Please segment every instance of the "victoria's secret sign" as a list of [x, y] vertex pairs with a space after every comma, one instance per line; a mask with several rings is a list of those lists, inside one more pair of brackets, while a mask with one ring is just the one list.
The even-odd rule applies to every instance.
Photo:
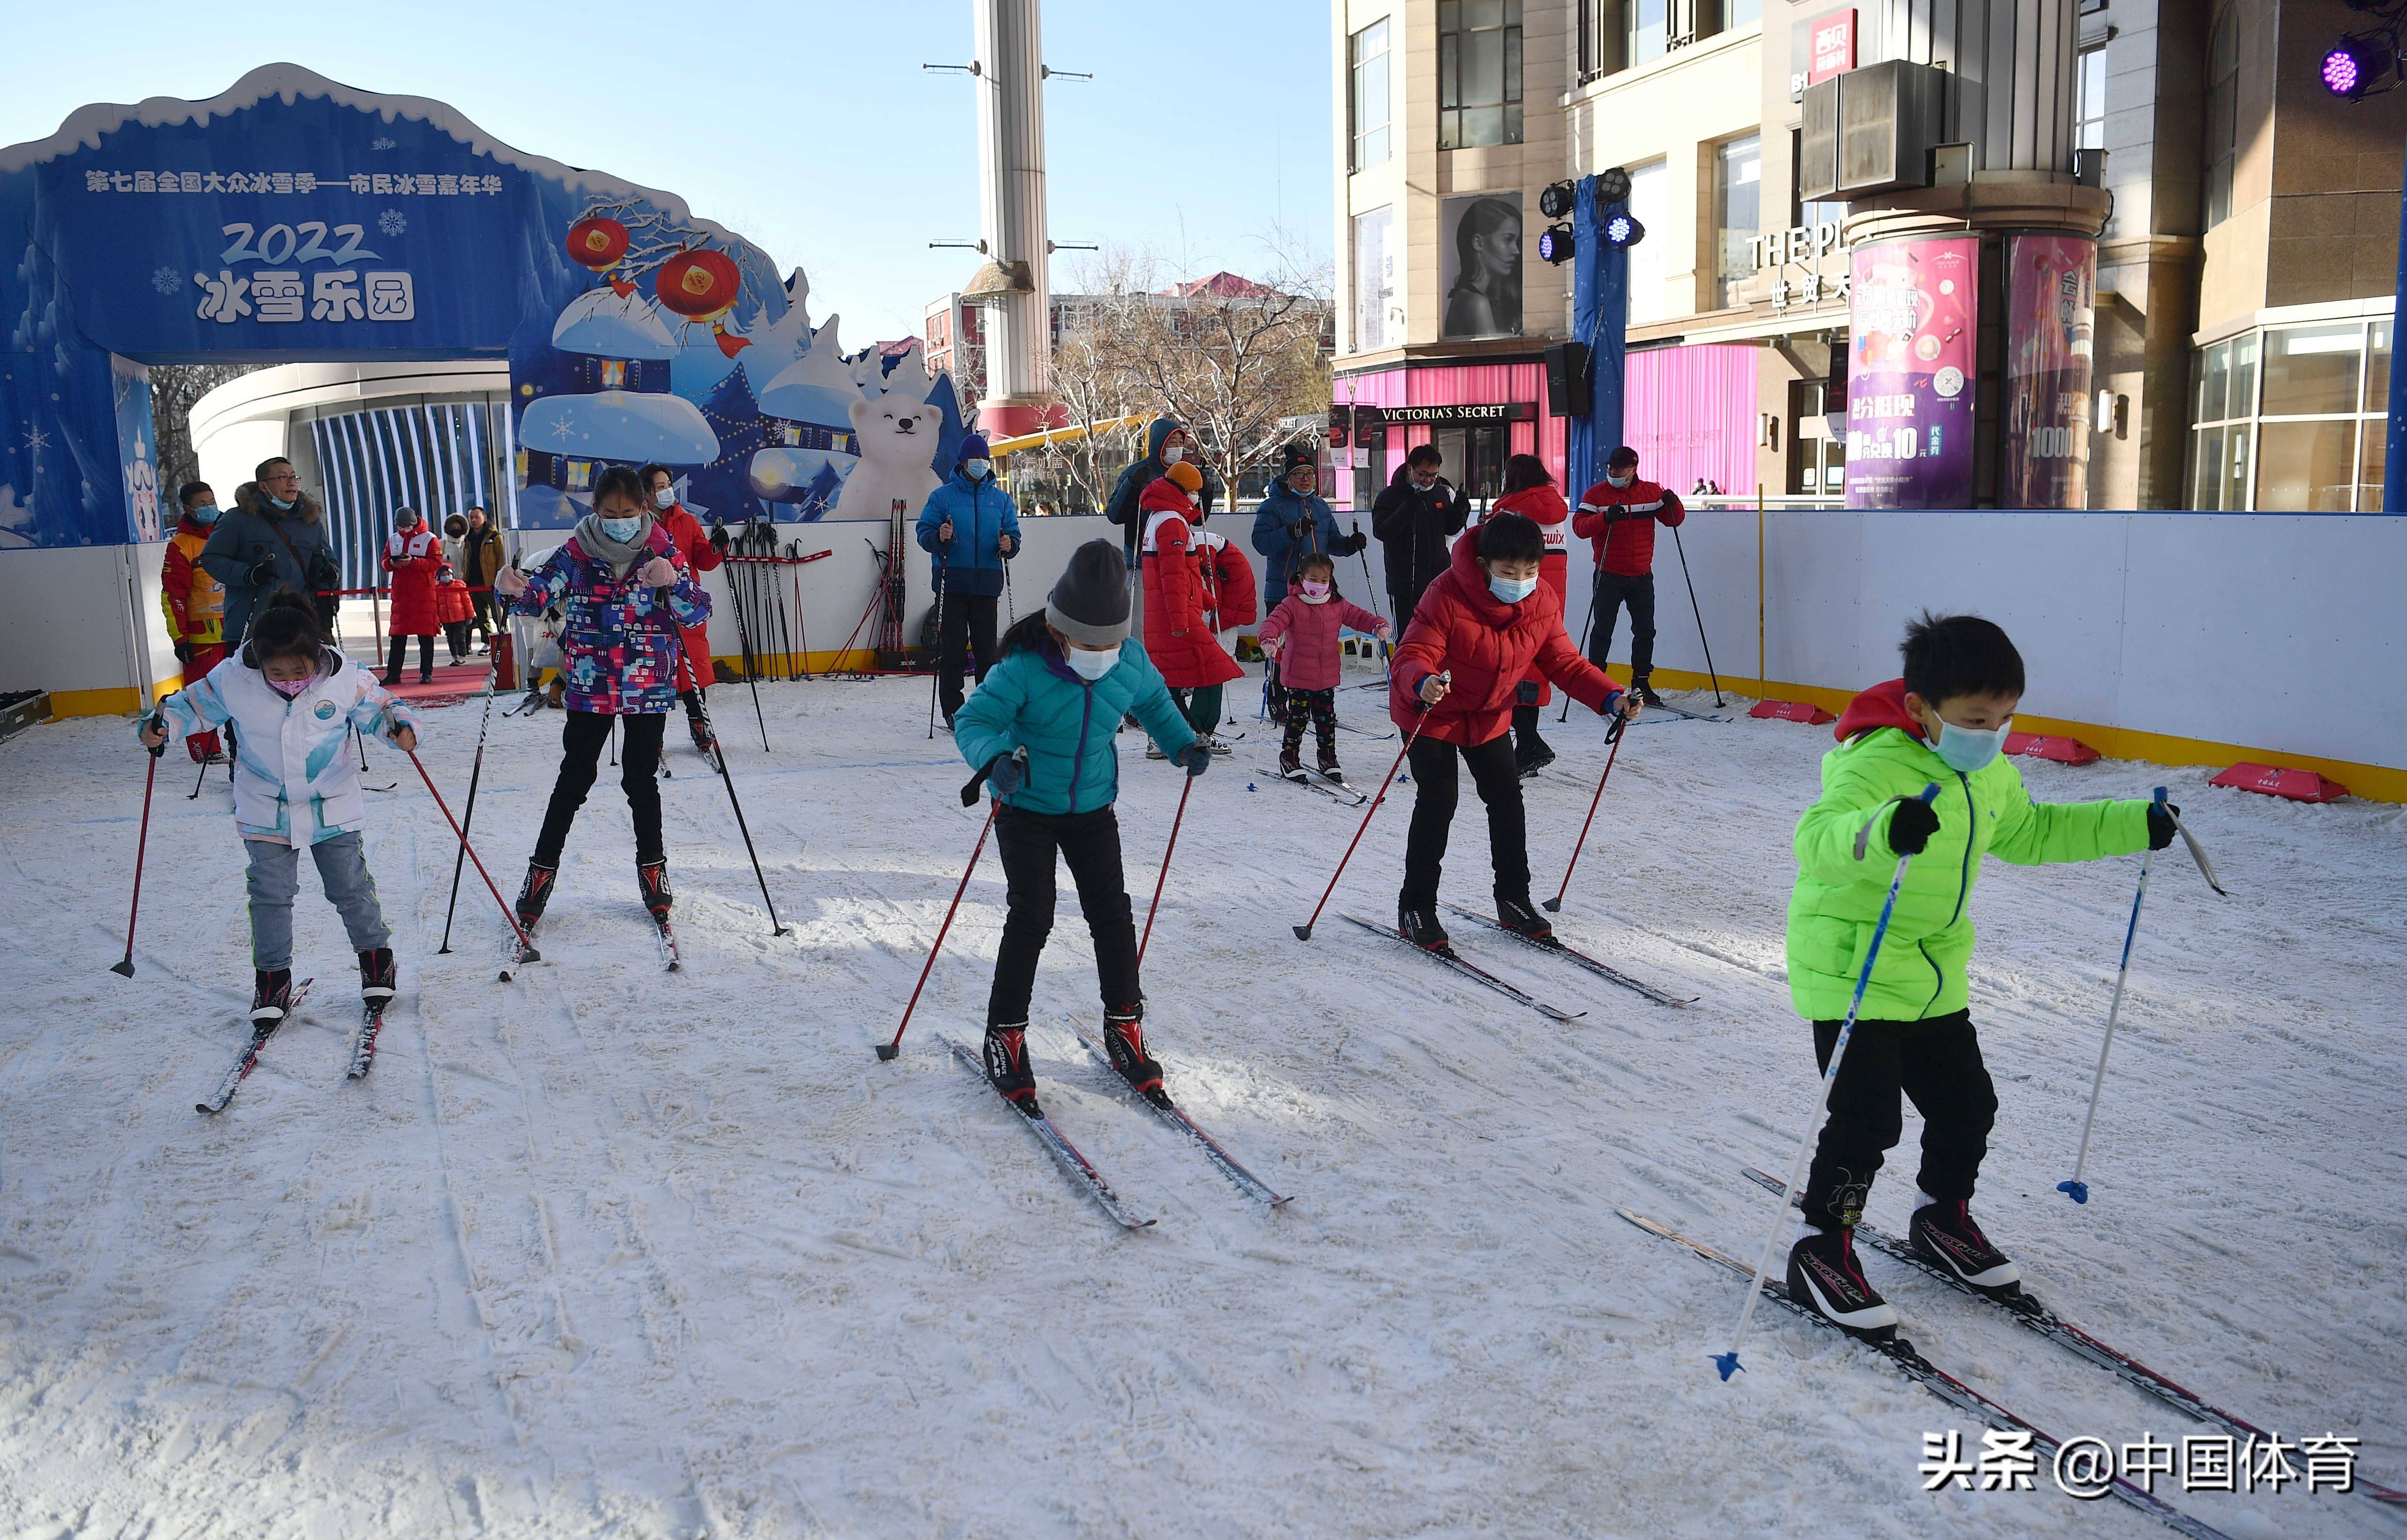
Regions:
[[1385, 425], [1464, 426], [1535, 419], [1538, 415], [1536, 403], [1509, 403], [1409, 406], [1332, 406], [1329, 418], [1333, 428], [1345, 428], [1349, 422], [1357, 431]]

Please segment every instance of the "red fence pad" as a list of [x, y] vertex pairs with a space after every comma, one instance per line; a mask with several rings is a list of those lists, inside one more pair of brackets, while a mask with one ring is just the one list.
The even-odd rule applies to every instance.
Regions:
[[1837, 720], [1833, 714], [1809, 702], [1766, 699], [1759, 702], [1749, 712], [1750, 716], [1761, 719], [1775, 719], [1825, 725]]
[[2102, 757], [2100, 751], [2074, 738], [2010, 731], [2005, 742], [2005, 753], [2036, 757], [2075, 766], [2089, 764]]
[[2287, 769], [2243, 762], [2235, 764], [2213, 778], [2210, 784], [2296, 800], [2317, 803], [2332, 801], [2350, 794], [2345, 786], [2316, 772], [2300, 769]]

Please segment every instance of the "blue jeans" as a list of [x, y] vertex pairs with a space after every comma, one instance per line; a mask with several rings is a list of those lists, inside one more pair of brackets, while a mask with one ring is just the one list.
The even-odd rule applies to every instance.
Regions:
[[[292, 906], [298, 888], [298, 852], [294, 847], [264, 841], [246, 841], [249, 856], [248, 881], [254, 968], [270, 971], [290, 968], [292, 954]], [[308, 847], [320, 873], [326, 897], [341, 915], [354, 951], [378, 950], [390, 944], [391, 933], [382, 919], [373, 878], [365, 868], [362, 834], [352, 830]]]

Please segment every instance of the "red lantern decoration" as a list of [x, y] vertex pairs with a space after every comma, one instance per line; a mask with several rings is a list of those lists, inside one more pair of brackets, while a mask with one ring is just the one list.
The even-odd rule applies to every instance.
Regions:
[[580, 220], [571, 227], [566, 241], [567, 249], [573, 260], [597, 273], [605, 271], [617, 262], [627, 251], [630, 241], [629, 231], [620, 220], [604, 217], [591, 217]]
[[685, 250], [664, 262], [655, 274], [655, 291], [660, 303], [690, 321], [713, 320], [732, 308], [740, 293], [741, 275], [733, 260], [718, 250], [700, 248]]

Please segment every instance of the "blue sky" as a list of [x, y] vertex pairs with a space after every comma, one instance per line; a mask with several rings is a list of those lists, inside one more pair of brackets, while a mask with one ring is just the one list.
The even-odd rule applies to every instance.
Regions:
[[[928, 240], [977, 236], [976, 142], [971, 85], [964, 77], [921, 72], [922, 62], [966, 62], [972, 50], [971, 0], [788, 0], [787, 5], [564, 4], [528, 0], [355, 7], [249, 0], [239, 6], [104, 2], [10, 7], [6, 27], [15, 66], [0, 97], [0, 146], [45, 137], [85, 103], [212, 97], [257, 64], [286, 60], [364, 90], [439, 98], [515, 148], [670, 191], [810, 275], [814, 315], [843, 314], [846, 347], [918, 332], [922, 305], [973, 272], [976, 253], [926, 249]], [[1324, 259], [1332, 242], [1329, 26], [1325, 8], [1301, 0], [1220, 0], [1206, 11], [1116, 0], [1049, 0], [1044, 17], [1047, 63], [1097, 78], [1047, 86], [1051, 230], [1056, 242], [1101, 240], [1152, 249], [1167, 276], [1262, 267], [1263, 242], [1280, 222]]]

